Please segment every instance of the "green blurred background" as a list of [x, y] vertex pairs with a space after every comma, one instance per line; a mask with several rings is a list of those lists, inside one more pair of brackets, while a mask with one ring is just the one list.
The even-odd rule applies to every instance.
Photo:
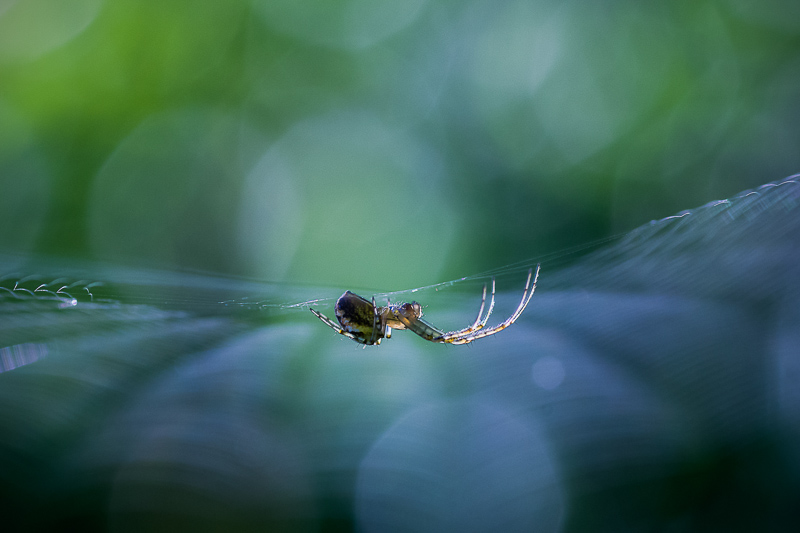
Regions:
[[139, 0], [0, 0], [0, 249], [167, 268], [192, 268], [286, 282], [305, 282], [396, 290], [459, 277], [597, 239], [800, 171], [800, 4], [792, 0], [637, 2], [354, 0], [327, 1], [255, 0], [147, 2]]

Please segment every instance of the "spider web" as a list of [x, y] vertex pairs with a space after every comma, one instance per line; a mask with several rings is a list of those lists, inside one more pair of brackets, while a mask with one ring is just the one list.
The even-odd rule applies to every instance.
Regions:
[[791, 530], [800, 493], [800, 388], [800, 185], [795, 177], [653, 222], [587, 250], [559, 252], [443, 283], [385, 295], [393, 299], [436, 300], [436, 314], [457, 324], [473, 320], [480, 286], [495, 275], [504, 301], [516, 306], [528, 268], [543, 264], [537, 295], [514, 326], [465, 350], [398, 335], [375, 350], [364, 350], [321, 325], [304, 307], [334, 301], [331, 288], [274, 285], [188, 273], [167, 273], [96, 264], [65, 265], [10, 258], [0, 293], [0, 415], [0, 503], [11, 529], [53, 529], [69, 521], [230, 526], [230, 520], [252, 529], [333, 529], [344, 524], [363, 530], [456, 530], [504, 524], [508, 529], [657, 530], [671, 526], [702, 530]]
[[[520, 288], [528, 270], [541, 264], [544, 287], [539, 291], [570, 286], [577, 277], [585, 283], [612, 283], [623, 278], [647, 287], [662, 264], [675, 258], [688, 263], [687, 254], [702, 250], [710, 257], [709, 250], [716, 249], [731, 262], [731, 254], [742, 254], [740, 248], [726, 246], [726, 242], [736, 243], [744, 228], [751, 233], [754, 228], [746, 224], [760, 215], [793, 210], [798, 177], [793, 176], [788, 179], [743, 192], [729, 199], [713, 201], [701, 207], [656, 220], [632, 231], [608, 237], [589, 243], [516, 262], [475, 274], [424, 286], [389, 292], [361, 290], [366, 297], [375, 296], [378, 301], [399, 302], [441, 293], [461, 285], [477, 286], [474, 293], [494, 279], [509, 283], [498, 283], [498, 291], [511, 293]], [[213, 275], [201, 272], [170, 272], [129, 268], [100, 263], [93, 265], [27, 257], [5, 256], [0, 265], [25, 264], [26, 271], [19, 269], [0, 273], [0, 301], [15, 300], [28, 303], [52, 301], [63, 307], [100, 303], [151, 304], [156, 306], [205, 313], [222, 313], [226, 310], [261, 313], [261, 317], [306, 309], [312, 306], [332, 307], [340, 292], [326, 287], [289, 285]], [[771, 225], [762, 226], [762, 233], [772, 231], [765, 243], [775, 236]], [[694, 269], [708, 266], [694, 261]], [[39, 274], [29, 274], [30, 269], [43, 271]], [[329, 297], [318, 295], [333, 292]]]

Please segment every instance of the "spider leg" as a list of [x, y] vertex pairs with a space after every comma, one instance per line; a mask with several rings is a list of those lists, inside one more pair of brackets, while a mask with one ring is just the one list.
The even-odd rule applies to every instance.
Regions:
[[487, 322], [493, 310], [495, 302], [495, 279], [492, 277], [492, 290], [489, 308], [488, 312], [481, 318], [485, 307], [486, 291], [486, 285], [484, 285], [483, 290], [482, 300], [476, 320], [472, 325], [466, 328], [444, 334], [440, 342], [448, 342], [448, 339], [459, 337], [483, 328]]
[[444, 342], [440, 339], [444, 336], [444, 332], [421, 319], [417, 319], [416, 321], [406, 323], [406, 321], [402, 320], [407, 329], [408, 329], [426, 340], [439, 343]]
[[[459, 336], [447, 337], [441, 342], [445, 342], [453, 344], [466, 344], [478, 339], [495, 334], [511, 325], [517, 320], [528, 304], [532, 297], [536, 288], [540, 269], [540, 265], [537, 265], [535, 276], [533, 274], [533, 269], [530, 269], [521, 301], [514, 313], [503, 322], [490, 328], [463, 334]], [[533, 283], [531, 286], [531, 279], [533, 277]]]
[[354, 340], [361, 343], [356, 336], [346, 331], [326, 316], [313, 309], [310, 309], [311, 312], [332, 329], [338, 333]]
[[370, 338], [370, 345], [380, 344], [380, 340], [378, 337], [378, 329], [380, 321], [378, 310], [374, 296], [372, 297], [373, 315], [373, 326]]
[[394, 317], [404, 325], [406, 329], [411, 331], [426, 340], [434, 342], [443, 342], [441, 338], [444, 334], [444, 332], [436, 328], [422, 319], [420, 318], [410, 318], [401, 312], [394, 313]]
[[[384, 336], [384, 338], [388, 338], [387, 339], [391, 338], [391, 335], [392, 329], [388, 324], [385, 329]], [[389, 298], [387, 298], [387, 305], [386, 309], [391, 309], [391, 303]]]

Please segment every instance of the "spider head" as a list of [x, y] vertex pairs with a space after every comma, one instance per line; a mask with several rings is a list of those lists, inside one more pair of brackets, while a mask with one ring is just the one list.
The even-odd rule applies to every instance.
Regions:
[[420, 304], [415, 301], [411, 302], [406, 304], [405, 305], [410, 312], [417, 318], [423, 317], [423, 312]]
[[420, 318], [423, 313], [420, 304], [412, 301], [413, 302], [400, 304], [397, 309], [397, 313], [403, 316], [408, 320], [415, 320]]

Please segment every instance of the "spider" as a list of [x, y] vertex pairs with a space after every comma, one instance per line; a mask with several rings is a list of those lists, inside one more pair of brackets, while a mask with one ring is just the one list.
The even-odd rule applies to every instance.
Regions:
[[408, 329], [426, 340], [437, 343], [460, 344], [467, 344], [475, 340], [495, 334], [513, 324], [519, 317], [533, 296], [539, 275], [540, 265], [537, 265], [535, 273], [530, 268], [521, 301], [513, 314], [503, 322], [483, 330], [494, 307], [495, 281], [493, 277], [490, 305], [484, 316], [487, 289], [484, 284], [482, 299], [477, 318], [473, 324], [460, 330], [445, 333], [421, 319], [423, 312], [420, 304], [416, 302], [392, 304], [387, 302], [387, 306], [377, 307], [374, 296], [371, 302], [347, 290], [337, 301], [335, 307], [335, 314], [339, 324], [314, 309], [309, 310], [334, 331], [364, 345], [380, 345], [382, 338], [391, 338], [391, 329]]

